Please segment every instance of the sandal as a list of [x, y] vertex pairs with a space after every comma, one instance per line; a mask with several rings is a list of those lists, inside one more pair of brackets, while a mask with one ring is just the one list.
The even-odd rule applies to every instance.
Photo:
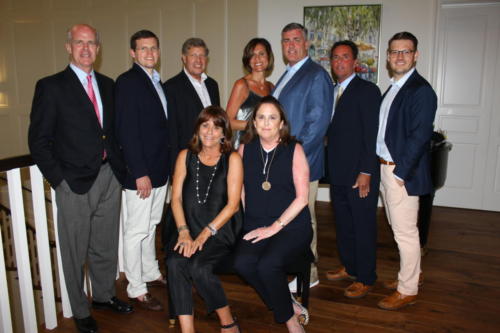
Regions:
[[303, 326], [307, 325], [309, 322], [309, 314], [308, 309], [295, 299], [293, 295], [291, 295], [292, 301], [300, 310], [300, 314], [297, 315], [299, 323], [300, 324]]
[[229, 329], [235, 327], [239, 328], [238, 329], [238, 333], [241, 333], [241, 330], [238, 322], [236, 317], [233, 317], [233, 323], [226, 325], [220, 325], [221, 329]]

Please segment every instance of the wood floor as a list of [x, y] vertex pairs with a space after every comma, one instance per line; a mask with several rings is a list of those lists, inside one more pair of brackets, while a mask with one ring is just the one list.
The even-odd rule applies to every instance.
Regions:
[[[330, 206], [326, 203], [318, 203], [317, 208], [320, 258], [319, 267], [321, 284], [311, 290], [310, 306], [311, 320], [305, 331], [309, 333], [344, 332], [419, 332], [500, 332], [500, 213], [438, 207], [434, 208], [428, 247], [429, 251], [422, 264], [425, 280], [424, 285], [420, 291], [417, 304], [396, 312], [381, 310], [376, 305], [378, 301], [390, 292], [382, 287], [381, 281], [395, 278], [399, 265], [398, 251], [383, 211], [379, 210], [378, 261], [378, 271], [379, 279], [372, 291], [364, 299], [352, 300], [343, 297], [343, 289], [350, 283], [346, 281], [330, 282], [324, 278], [325, 271], [339, 266], [335, 242], [334, 224]], [[234, 314], [238, 316], [243, 333], [263, 333], [286, 332], [285, 326], [275, 324], [272, 317], [254, 291], [235, 276], [223, 276], [223, 284]], [[101, 333], [132, 333], [180, 332], [179, 327], [169, 328], [166, 312], [149, 312], [138, 309], [131, 315], [120, 315], [105, 311], [94, 311], [93, 315], [98, 322]], [[199, 333], [219, 332], [217, 319], [206, 315], [202, 302], [196, 296], [196, 328]], [[60, 327], [51, 331], [41, 329], [40, 332], [75, 332], [73, 320], [60, 318]], [[126, 282], [122, 279], [117, 282], [119, 298], [126, 299]], [[153, 294], [166, 304], [166, 289], [151, 289]]]

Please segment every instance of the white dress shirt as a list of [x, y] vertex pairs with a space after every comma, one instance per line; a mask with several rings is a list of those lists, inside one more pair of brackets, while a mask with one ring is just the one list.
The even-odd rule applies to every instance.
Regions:
[[391, 106], [398, 92], [415, 70], [415, 67], [403, 76], [403, 77], [396, 81], [391, 77], [391, 87], [384, 98], [381, 105], [379, 117], [379, 128], [377, 137], [376, 152], [379, 157], [387, 161], [392, 162], [394, 161], [389, 151], [385, 142], [385, 137], [388, 117]]
[[205, 82], [208, 76], [204, 73], [201, 74], [201, 81], [195, 79], [184, 67], [184, 71], [191, 83], [195, 89], [202, 103], [204, 108], [205, 108], [212, 105], [208, 91]]

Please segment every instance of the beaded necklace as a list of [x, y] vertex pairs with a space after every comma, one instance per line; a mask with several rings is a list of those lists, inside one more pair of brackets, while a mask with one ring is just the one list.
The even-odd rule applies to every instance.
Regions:
[[210, 177], [205, 195], [204, 200], [200, 200], [199, 187], [199, 170], [200, 160], [197, 154], [196, 169], [196, 192], [197, 200], [198, 204], [205, 204], [207, 200], [210, 188], [219, 164], [220, 158], [219, 159], [214, 167], [213, 171]]

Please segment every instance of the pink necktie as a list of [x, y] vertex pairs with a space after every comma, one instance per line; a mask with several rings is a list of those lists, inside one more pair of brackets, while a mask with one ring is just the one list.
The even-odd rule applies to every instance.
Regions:
[[95, 112], [98, 120], [102, 127], [102, 124], [98, 104], [94, 91], [92, 81], [92, 76], [89, 74], [87, 77], [87, 92], [90, 99], [94, 107]]
[[[92, 76], [89, 74], [87, 77], [87, 92], [90, 99], [94, 107], [94, 108], [98, 121], [102, 128], [102, 124], [99, 109], [98, 103], [95, 94], [93, 87], [92, 80]], [[105, 160], [107, 156], [106, 152], [104, 149], [103, 156], [103, 160]]]

